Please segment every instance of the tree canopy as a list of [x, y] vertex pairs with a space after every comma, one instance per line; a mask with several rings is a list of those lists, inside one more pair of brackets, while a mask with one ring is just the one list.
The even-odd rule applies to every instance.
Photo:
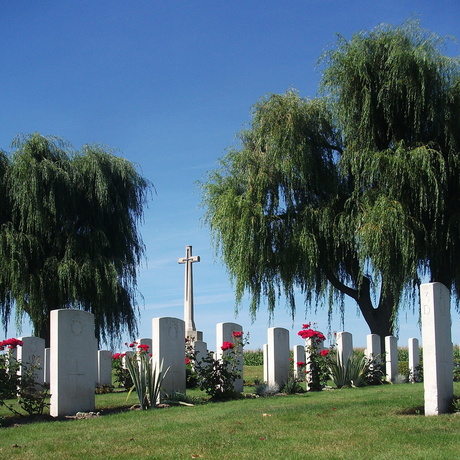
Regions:
[[73, 152], [69, 145], [56, 138], [36, 134], [17, 137], [13, 144], [14, 151], [10, 157], [3, 153], [0, 157], [0, 191], [2, 198], [2, 209], [0, 213], [0, 284], [1, 316], [5, 329], [14, 306], [18, 323], [26, 313], [34, 327], [34, 333], [48, 340], [50, 311], [59, 308], [79, 308], [95, 314], [96, 336], [102, 340], [117, 341], [117, 335], [125, 329], [131, 334], [137, 333], [136, 272], [144, 253], [144, 247], [138, 230], [149, 185], [130, 162], [99, 146], [84, 146], [81, 152]]
[[394, 332], [398, 308], [415, 293], [421, 276], [428, 273], [432, 281], [441, 281], [457, 294], [460, 272], [457, 262], [460, 256], [459, 150], [460, 146], [460, 61], [442, 54], [442, 40], [412, 21], [397, 27], [382, 25], [371, 31], [357, 33], [349, 40], [339, 37], [334, 47], [322, 56], [321, 98], [303, 99], [295, 90], [266, 96], [253, 106], [251, 126], [239, 134], [239, 145], [222, 158], [220, 168], [210, 172], [202, 184], [203, 202], [216, 249], [221, 256], [235, 285], [238, 303], [245, 291], [251, 294], [251, 313], [255, 316], [263, 296], [267, 299], [269, 311], [273, 312], [281, 293], [285, 294], [294, 315], [296, 287], [305, 295], [307, 307], [315, 300], [328, 300], [330, 313], [335, 305], [340, 305], [343, 313], [344, 295], [356, 301], [371, 331], [383, 337]]

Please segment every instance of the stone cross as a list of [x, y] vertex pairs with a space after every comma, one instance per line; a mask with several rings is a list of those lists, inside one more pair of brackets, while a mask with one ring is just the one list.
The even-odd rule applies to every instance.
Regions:
[[199, 256], [192, 256], [192, 246], [186, 246], [186, 257], [177, 259], [179, 264], [185, 264], [184, 305], [184, 311], [185, 333], [186, 337], [196, 335], [196, 329], [194, 321], [193, 289], [192, 263], [201, 261]]

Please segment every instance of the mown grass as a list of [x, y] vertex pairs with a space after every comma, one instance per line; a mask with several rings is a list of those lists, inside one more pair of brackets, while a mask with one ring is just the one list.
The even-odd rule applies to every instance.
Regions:
[[[39, 422], [0, 429], [0, 458], [5, 459], [146, 459], [229, 458], [252, 459], [278, 458], [289, 459], [304, 459], [312, 457], [334, 459], [392, 459], [396, 458], [415, 459], [457, 459], [460, 448], [460, 416], [452, 413], [431, 418], [416, 414], [423, 405], [423, 384], [403, 384], [327, 391], [299, 395], [240, 400], [221, 403], [210, 403], [191, 407], [177, 406], [146, 411], [127, 411], [85, 420]], [[136, 398], [126, 401], [126, 393], [96, 395], [97, 410], [134, 403]], [[460, 393], [460, 384], [455, 384], [456, 394]]]

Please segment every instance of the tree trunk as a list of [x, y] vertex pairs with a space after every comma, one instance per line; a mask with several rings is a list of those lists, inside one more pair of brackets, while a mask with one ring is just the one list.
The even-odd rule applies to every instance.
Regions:
[[362, 278], [359, 290], [347, 286], [337, 279], [332, 272], [328, 271], [326, 275], [328, 279], [334, 287], [342, 292], [356, 301], [364, 318], [370, 329], [370, 333], [379, 335], [381, 346], [381, 354], [385, 353], [385, 337], [393, 334], [393, 327], [394, 323], [393, 319], [394, 299], [391, 293], [383, 294], [385, 290], [383, 285], [381, 295], [378, 307], [374, 308], [371, 297], [371, 287], [370, 280], [366, 277]]
[[374, 307], [371, 300], [370, 291], [370, 285], [366, 290], [366, 292], [361, 292], [356, 300], [363, 316], [369, 327], [371, 333], [379, 335], [381, 348], [382, 359], [382, 363], [386, 362], [383, 357], [385, 351], [385, 337], [393, 334], [393, 312], [394, 304], [392, 295], [384, 295], [382, 294], [377, 308]]
[[44, 339], [45, 341], [45, 347], [48, 348], [50, 347], [50, 315], [48, 314], [44, 320], [39, 323], [41, 324], [34, 324], [34, 334], [39, 337]]

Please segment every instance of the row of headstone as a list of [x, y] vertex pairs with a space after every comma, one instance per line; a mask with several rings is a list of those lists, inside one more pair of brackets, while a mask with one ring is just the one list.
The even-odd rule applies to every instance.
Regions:
[[[51, 311], [51, 337], [50, 358], [45, 367], [45, 373], [50, 372], [50, 390], [51, 394], [50, 415], [55, 416], [73, 414], [79, 411], [93, 411], [95, 404], [95, 381], [104, 386], [111, 384], [111, 352], [106, 350], [97, 350], [97, 344], [94, 334], [94, 316], [90, 313], [78, 310], [64, 309]], [[179, 392], [184, 393], [186, 385], [185, 352], [184, 342], [185, 332], [185, 321], [175, 318], [162, 317], [152, 319], [152, 339], [138, 339], [137, 344], [148, 345], [151, 355], [152, 366], [162, 367], [164, 371], [168, 369], [162, 384], [163, 390], [167, 393]], [[233, 342], [233, 332], [242, 332], [242, 327], [235, 323], [219, 323], [216, 328], [216, 359], [221, 358], [225, 352], [221, 348], [223, 341]], [[202, 357], [208, 353], [207, 344], [201, 341], [195, 341], [195, 349]], [[237, 368], [243, 373], [242, 347], [237, 354]], [[243, 377], [234, 383], [235, 391], [243, 392]], [[23, 356], [28, 350], [27, 346], [20, 349]], [[44, 346], [40, 351], [41, 356], [45, 356]], [[35, 357], [39, 351], [34, 348]], [[134, 355], [134, 350], [126, 353]]]
[[[289, 332], [286, 328], [273, 327], [268, 329], [268, 343], [264, 345], [263, 351], [264, 357], [264, 380], [270, 385], [277, 385], [281, 388], [289, 378], [290, 372], [289, 361], [290, 363]], [[394, 383], [398, 374], [398, 362], [397, 339], [393, 336], [385, 337], [385, 343], [387, 352], [385, 356], [386, 380]], [[337, 358], [342, 365], [353, 355], [353, 341], [352, 334], [348, 332], [339, 332], [336, 336]], [[307, 362], [306, 372], [310, 371], [307, 365], [310, 361], [308, 352], [311, 338], [307, 338], [305, 346], [297, 345], [293, 347], [293, 375], [297, 378], [301, 377], [297, 362]], [[370, 333], [367, 337], [367, 348], [364, 352], [369, 359], [373, 359], [377, 362], [381, 362], [380, 341], [380, 336]], [[419, 363], [418, 356], [418, 339], [410, 338], [409, 343], [409, 365], [411, 375], [415, 375], [416, 369]], [[321, 344], [317, 347], [319, 351], [323, 348]]]
[[[51, 311], [51, 348], [46, 353], [43, 340], [32, 337], [23, 338], [24, 345], [18, 348], [18, 359], [24, 362], [42, 361], [44, 369], [36, 374], [36, 381], [49, 379], [51, 398], [50, 415], [58, 416], [94, 410], [95, 400], [94, 383], [108, 384], [111, 371], [111, 355], [107, 350], [97, 351], [97, 342], [94, 336], [94, 316], [90, 313], [78, 310], [65, 309]], [[450, 293], [441, 283], [430, 283], [421, 286], [422, 327], [424, 350], [425, 414], [430, 415], [446, 412], [453, 397], [452, 371], [453, 361], [450, 316]], [[152, 323], [152, 339], [140, 339], [151, 348], [153, 365], [170, 368], [162, 385], [166, 392], [185, 392], [185, 351], [184, 346], [185, 328], [184, 321], [176, 318], [153, 318]], [[282, 386], [290, 377], [290, 361], [289, 330], [282, 328], [274, 327], [268, 329], [268, 342], [264, 347], [264, 379], [267, 383]], [[397, 338], [388, 335], [385, 339], [387, 380], [394, 381], [397, 374]], [[226, 341], [233, 342], [233, 332], [242, 332], [242, 327], [235, 323], [218, 323], [216, 333], [216, 359], [222, 357], [221, 344]], [[345, 362], [353, 351], [352, 335], [347, 332], [337, 334], [337, 351], [340, 362]], [[373, 333], [367, 336], [366, 356], [380, 359], [380, 338]], [[409, 339], [409, 367], [414, 375], [418, 360], [418, 339]], [[302, 346], [296, 346], [295, 350], [294, 369], [297, 361], [309, 361]], [[203, 356], [208, 352], [206, 343], [200, 340], [195, 342], [195, 347]], [[235, 391], [243, 391], [243, 378], [235, 382]], [[240, 352], [239, 370], [243, 368], [242, 356]]]

